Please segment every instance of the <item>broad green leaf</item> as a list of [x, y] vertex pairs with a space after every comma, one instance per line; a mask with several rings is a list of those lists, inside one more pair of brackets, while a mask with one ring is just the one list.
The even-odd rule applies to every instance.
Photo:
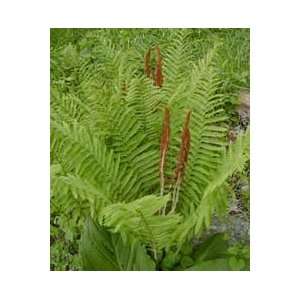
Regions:
[[184, 244], [182, 248], [181, 249], [182, 254], [186, 255], [187, 256], [191, 256], [193, 252], [193, 247], [191, 242], [187, 242], [189, 243]]
[[194, 265], [186, 270], [187, 271], [230, 271], [229, 262], [228, 264], [228, 259], [224, 258], [222, 258], [218, 259], [210, 260], [198, 262]]
[[225, 237], [221, 232], [210, 237], [200, 245], [199, 249], [196, 251], [194, 257], [196, 261], [196, 263], [201, 262], [205, 260], [210, 260], [219, 258], [223, 258], [227, 256], [228, 243]]
[[119, 234], [109, 232], [108, 230], [100, 226], [91, 219], [88, 219], [82, 237], [80, 248], [80, 253], [82, 260], [84, 270], [97, 271], [155, 271], [155, 263], [146, 252], [145, 248], [135, 240], [128, 241], [125, 243]]
[[191, 267], [194, 263], [194, 260], [189, 256], [183, 256], [180, 263], [183, 268]]
[[172, 270], [174, 266], [178, 263], [179, 259], [180, 259], [176, 253], [172, 251], [169, 251], [164, 258], [161, 265], [163, 270]]

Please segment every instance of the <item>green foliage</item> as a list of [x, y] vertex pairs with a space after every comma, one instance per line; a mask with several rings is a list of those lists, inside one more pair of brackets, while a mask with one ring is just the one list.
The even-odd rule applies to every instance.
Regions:
[[217, 234], [210, 237], [201, 244], [198, 249], [195, 250], [193, 254], [194, 262], [192, 266], [186, 269], [188, 271], [244, 271], [249, 270], [249, 247], [244, 245], [239, 245], [229, 246], [226, 236], [223, 234]]
[[79, 243], [78, 242], [78, 238], [75, 236], [73, 236], [74, 231], [71, 231], [73, 235], [69, 236], [62, 230], [62, 228], [58, 226], [60, 224], [51, 224], [51, 249], [50, 253], [51, 261], [50, 269], [59, 271], [74, 270], [81, 270], [82, 268], [81, 259], [78, 252]]
[[158, 215], [159, 210], [163, 208], [169, 200], [169, 195], [162, 197], [157, 197], [153, 195], [149, 195], [129, 203], [121, 203], [109, 205], [103, 209], [102, 213], [100, 214], [99, 223], [105, 226], [112, 228], [114, 232], [118, 232], [123, 235], [132, 236], [151, 248], [155, 255], [162, 249], [168, 249], [176, 242], [170, 238], [177, 227], [181, 220], [180, 216], [176, 214]]
[[230, 269], [228, 261], [229, 260], [225, 258], [221, 258], [219, 259], [209, 260], [201, 261], [197, 263], [193, 266], [186, 270], [189, 271], [229, 271]]
[[80, 253], [82, 257], [84, 270], [94, 271], [92, 270], [113, 271], [151, 271], [155, 270], [155, 263], [147, 254], [143, 246], [135, 240], [124, 241], [120, 234], [113, 234], [103, 227], [100, 226], [91, 219], [88, 219], [82, 237]]
[[206, 185], [202, 193], [198, 207], [189, 215], [189, 219], [178, 227], [175, 236], [179, 243], [184, 243], [188, 237], [192, 238], [194, 236], [198, 235], [205, 227], [208, 228], [210, 224], [211, 218], [215, 212], [221, 214], [225, 212], [228, 200], [226, 187], [227, 183], [226, 181], [228, 177], [232, 175], [234, 172], [243, 168], [249, 156], [249, 130], [239, 136], [235, 144], [230, 144], [226, 150], [224, 149], [220, 156], [218, 167], [211, 170], [211, 180]]
[[221, 234], [216, 234], [210, 237], [202, 243], [195, 253], [194, 254], [196, 263], [206, 260], [212, 260], [220, 258], [222, 258], [226, 255], [228, 247], [228, 243], [226, 238], [223, 234], [219, 233]]
[[181, 267], [184, 269], [185, 269], [192, 266], [194, 264], [194, 260], [189, 256], [183, 256], [180, 262]]
[[162, 270], [164, 270], [169, 271], [174, 269], [179, 262], [180, 260], [180, 256], [174, 252], [172, 251], [168, 251], [168, 252], [161, 262], [161, 266]]
[[229, 263], [230, 268], [233, 270], [238, 270], [249, 271], [250, 269], [250, 249], [249, 245], [237, 244], [235, 244], [228, 249], [228, 252], [230, 256]]
[[[231, 86], [226, 83], [226, 79], [231, 82], [232, 73], [240, 72], [243, 64], [239, 62], [230, 69], [230, 59], [236, 62], [235, 53], [230, 52], [228, 40], [235, 39], [235, 34], [246, 44], [248, 34], [242, 30], [227, 36], [223, 30], [144, 30], [140, 29], [126, 30], [77, 30], [69, 29], [65, 32], [56, 29], [51, 31], [51, 211], [66, 236], [76, 236], [78, 231], [83, 231], [80, 247], [84, 268], [88, 270], [142, 270], [160, 268], [170, 270], [176, 268], [192, 268], [195, 262], [199, 268], [209, 268], [214, 260], [224, 258], [206, 256], [205, 247], [198, 259], [194, 255], [194, 249], [188, 246], [192, 238], [202, 233], [210, 224], [211, 216], [226, 214], [228, 201], [227, 178], [238, 171], [242, 171], [249, 158], [249, 131], [242, 133], [234, 144], [228, 144], [227, 138], [228, 124], [227, 101], [240, 85], [247, 84], [247, 79]], [[162, 111], [167, 106], [170, 110], [171, 120], [170, 124], [171, 134], [169, 150], [166, 159], [165, 175], [172, 179], [179, 151], [183, 118], [189, 109], [192, 113], [190, 125], [191, 141], [185, 176], [180, 187], [178, 204], [174, 212], [162, 213], [164, 207], [169, 207], [173, 186], [171, 181], [163, 196], [159, 196], [160, 188], [159, 174], [160, 138], [162, 127]], [[164, 84], [160, 89], [143, 73], [143, 58], [146, 51], [159, 43], [162, 52]], [[244, 267], [240, 261], [231, 258], [230, 266], [236, 269]], [[228, 54], [220, 65], [220, 56], [223, 50]], [[209, 40], [205, 47], [199, 46], [203, 40]]]

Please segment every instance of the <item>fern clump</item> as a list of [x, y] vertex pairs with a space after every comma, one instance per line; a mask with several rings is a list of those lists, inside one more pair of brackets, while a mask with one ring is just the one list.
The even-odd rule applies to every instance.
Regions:
[[[193, 237], [197, 237], [210, 226], [211, 217], [225, 215], [228, 203], [227, 179], [237, 171], [242, 170], [249, 158], [249, 130], [240, 134], [234, 144], [228, 143], [228, 114], [225, 109], [227, 95], [224, 91], [224, 82], [216, 64], [219, 44], [215, 44], [206, 54], [197, 58], [187, 42], [191, 31], [179, 30], [172, 32], [172, 38], [166, 44], [156, 45], [143, 43], [119, 47], [100, 30], [91, 30], [81, 38], [78, 49], [71, 45], [54, 48], [51, 54], [51, 208], [59, 214], [61, 220], [70, 220], [73, 226], [83, 231], [80, 249], [84, 270], [155, 270], [165, 264], [170, 266], [170, 259], [176, 261]], [[183, 258], [182, 268], [192, 267], [195, 258]], [[63, 224], [65, 229], [70, 228], [67, 221]]]

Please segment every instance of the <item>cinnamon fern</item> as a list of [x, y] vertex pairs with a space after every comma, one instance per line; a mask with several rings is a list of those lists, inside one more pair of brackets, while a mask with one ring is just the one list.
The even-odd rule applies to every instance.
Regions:
[[[138, 44], [121, 47], [104, 37], [100, 31], [95, 30], [87, 33], [78, 48], [71, 46], [53, 49], [51, 53], [51, 169], [51, 210], [74, 223], [82, 232], [82, 243], [80, 249], [84, 268], [91, 270], [153, 270], [159, 266], [162, 258], [169, 251], [180, 251], [181, 247], [209, 227], [211, 218], [226, 213], [229, 198], [226, 190], [227, 178], [242, 168], [248, 159], [249, 145], [249, 132], [241, 134], [233, 145], [227, 142], [228, 116], [224, 108], [226, 96], [223, 87], [223, 79], [216, 64], [217, 44], [204, 55], [196, 57], [186, 41], [189, 37], [185, 30], [177, 30], [167, 44]], [[151, 54], [155, 48], [155, 68], [151, 68]], [[70, 223], [64, 222], [64, 229]]]

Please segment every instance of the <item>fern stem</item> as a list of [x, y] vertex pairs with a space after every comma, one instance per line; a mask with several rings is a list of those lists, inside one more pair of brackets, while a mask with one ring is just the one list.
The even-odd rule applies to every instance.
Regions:
[[164, 175], [164, 169], [165, 159], [165, 155], [167, 150], [166, 148], [162, 150], [160, 166], [160, 188], [161, 186], [160, 192], [160, 196], [163, 196], [164, 192], [164, 182], [165, 184]]
[[[164, 176], [161, 176], [160, 179], [161, 186], [160, 195], [162, 197], [164, 193]], [[162, 209], [161, 209], [160, 213], [164, 215], [165, 215], [166, 207], [167, 206], [166, 203]]]
[[175, 212], [176, 208], [179, 198], [179, 194], [181, 182], [182, 181], [178, 180], [175, 185], [174, 188], [172, 199], [172, 205], [170, 213], [171, 213]]
[[[163, 196], [164, 192], [164, 186], [165, 182], [164, 175], [164, 171], [166, 156], [168, 150], [170, 135], [170, 113], [168, 108], [166, 107], [164, 111], [163, 124], [160, 147], [160, 162], [159, 166], [160, 180], [160, 196]], [[161, 213], [165, 214], [166, 204], [164, 208], [163, 208]]]
[[161, 180], [161, 185], [160, 196], [162, 197], [164, 193], [164, 178], [162, 175]]
[[177, 187], [177, 189], [174, 205], [174, 210], [175, 212], [176, 208], [179, 198], [180, 186], [180, 182]]

